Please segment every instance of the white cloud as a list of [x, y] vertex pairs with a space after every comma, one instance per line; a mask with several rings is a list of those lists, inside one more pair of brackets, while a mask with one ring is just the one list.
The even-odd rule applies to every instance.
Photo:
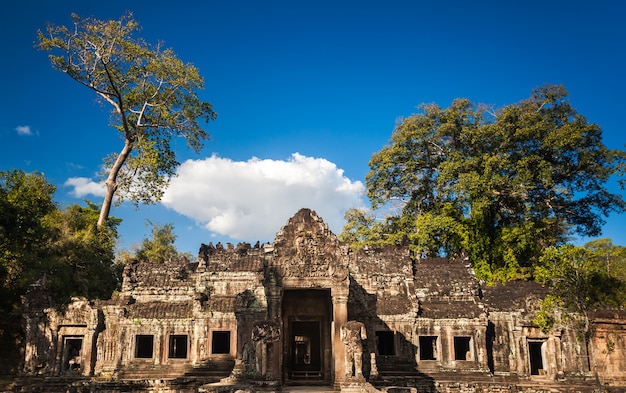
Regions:
[[104, 183], [99, 183], [95, 182], [88, 178], [82, 177], [74, 177], [66, 180], [63, 186], [73, 187], [73, 190], [70, 191], [70, 194], [77, 198], [80, 198], [89, 195], [99, 196], [103, 197], [106, 193], [106, 187]]
[[20, 125], [15, 128], [16, 132], [21, 136], [28, 136], [33, 135], [32, 131], [30, 126], [27, 125], [23, 126]]
[[162, 200], [164, 205], [185, 216], [192, 218], [211, 231], [236, 239], [250, 242], [272, 240], [282, 225], [301, 208], [310, 208], [318, 213], [336, 234], [342, 229], [344, 212], [350, 207], [363, 207], [364, 185], [359, 181], [353, 181], [345, 177], [342, 169], [337, 168], [335, 164], [324, 159], [308, 157], [295, 153], [287, 161], [252, 158], [244, 163], [214, 156], [201, 160], [188, 160], [178, 168], [176, 177], [172, 181]]

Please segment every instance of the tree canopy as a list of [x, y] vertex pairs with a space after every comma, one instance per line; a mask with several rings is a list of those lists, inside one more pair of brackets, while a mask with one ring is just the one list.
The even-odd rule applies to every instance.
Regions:
[[162, 225], [160, 225], [149, 222], [152, 227], [151, 232], [151, 238], [144, 238], [140, 247], [136, 254], [136, 259], [162, 263], [173, 259], [179, 258], [181, 255], [175, 246], [175, 241], [177, 237], [175, 233], [173, 224], [169, 223]]
[[496, 110], [461, 99], [456, 99], [448, 109], [433, 104], [421, 105], [422, 112], [406, 118], [396, 126], [389, 145], [373, 155], [366, 179], [368, 194], [374, 208], [393, 207], [398, 211], [389, 215], [384, 223], [372, 226], [367, 230], [357, 220], [349, 221], [348, 232], [359, 235], [367, 242], [397, 242], [404, 237], [408, 238], [414, 251], [424, 256], [441, 255], [451, 256], [467, 255], [479, 276], [489, 281], [503, 281], [528, 275], [530, 267], [537, 263], [543, 248], [564, 244], [572, 234], [595, 236], [600, 234], [604, 217], [613, 211], [622, 212], [626, 210], [626, 204], [620, 195], [612, 193], [605, 186], [611, 175], [618, 173], [626, 158], [626, 153], [606, 147], [602, 142], [602, 131], [598, 125], [589, 122], [569, 104], [565, 87], [548, 84], [534, 90], [529, 98]]
[[130, 12], [117, 20], [104, 21], [73, 15], [74, 26], [70, 27], [49, 25], [45, 32], [38, 31], [38, 47], [48, 52], [53, 68], [64, 73], [82, 85], [94, 91], [103, 102], [111, 107], [111, 126], [122, 135], [123, 146], [119, 152], [106, 158], [105, 172], [107, 191], [98, 221], [99, 226], [103, 225], [109, 216], [114, 194], [120, 200], [127, 199], [136, 203], [152, 203], [160, 199], [178, 164], [172, 144], [172, 137], [186, 138], [187, 146], [198, 152], [210, 135], [201, 127], [200, 121], [214, 120], [216, 115], [210, 103], [200, 100], [198, 93], [205, 85], [196, 67], [179, 59], [172, 49], [162, 47], [160, 43], [154, 46], [135, 36], [140, 27]]
[[177, 237], [173, 223], [167, 223], [162, 225], [146, 219], [147, 226], [151, 227], [151, 232], [149, 237], [144, 237], [140, 244], [133, 244], [130, 248], [118, 250], [116, 256], [117, 263], [121, 265], [125, 265], [133, 261], [146, 261], [156, 263], [165, 263], [174, 260], [178, 260], [182, 258], [187, 258], [188, 260], [192, 258], [191, 254], [187, 252], [179, 252], [175, 244]]
[[37, 172], [29, 173], [17, 170], [0, 172], [0, 309], [9, 312], [18, 310], [20, 297], [32, 282], [45, 278], [46, 285], [58, 302], [65, 302], [69, 297], [79, 295], [91, 298], [108, 297], [118, 284], [114, 260], [114, 251], [118, 236], [116, 228], [120, 220], [112, 216], [103, 227], [96, 227], [100, 207], [90, 203], [84, 207], [74, 204], [62, 210], [52, 200], [56, 187], [49, 183], [43, 174]]
[[[581, 337], [588, 340], [592, 330], [591, 312], [595, 309], [607, 307], [626, 307], [626, 247], [613, 245], [610, 239], [599, 239], [580, 247], [568, 244], [557, 247], [549, 247], [543, 254], [535, 271], [535, 279], [551, 290], [543, 301], [534, 321], [545, 333], [572, 319], [579, 323], [574, 323]], [[591, 364], [597, 379], [597, 362], [593, 346], [589, 346]], [[607, 344], [606, 351], [615, 350]], [[568, 313], [561, 313], [564, 308]]]
[[[551, 289], [551, 293], [559, 298], [566, 307], [576, 312], [585, 313], [594, 307], [603, 306], [621, 306], [626, 305], [626, 276], [623, 270], [626, 266], [626, 248], [615, 246], [610, 250], [604, 248], [600, 249], [595, 248], [595, 242], [580, 247], [569, 244], [558, 247], [551, 247], [545, 250], [535, 270], [535, 276], [536, 280]], [[614, 270], [612, 274], [608, 258], [613, 259]]]
[[40, 252], [44, 251], [48, 233], [42, 222], [46, 216], [58, 209], [51, 198], [57, 187], [48, 182], [41, 173], [35, 172], [29, 174], [22, 171], [13, 170], [0, 172], [0, 276], [4, 298], [14, 300], [15, 295], [37, 278], [38, 268], [41, 263]]
[[102, 298], [109, 298], [114, 290], [118, 288], [120, 270], [115, 262], [115, 249], [118, 238], [117, 227], [122, 220], [111, 216], [103, 227], [97, 227], [97, 221], [99, 214], [99, 206], [86, 201], [86, 206], [73, 204], [64, 209], [57, 209], [46, 216], [42, 222], [48, 233], [48, 239], [45, 245], [44, 259], [46, 265], [43, 271], [47, 277], [45, 286], [57, 295], [57, 300], [63, 302], [71, 296], [84, 296], [91, 299]]

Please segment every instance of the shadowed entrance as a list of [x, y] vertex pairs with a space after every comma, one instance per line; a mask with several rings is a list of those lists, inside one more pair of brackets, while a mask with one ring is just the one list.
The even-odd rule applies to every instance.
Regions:
[[330, 290], [285, 290], [283, 294], [283, 320], [285, 336], [283, 352], [284, 374], [286, 380], [301, 381], [321, 381], [328, 380], [331, 376], [331, 359], [332, 353], [330, 336], [331, 304]]
[[291, 328], [291, 354], [292, 376], [306, 376], [310, 377], [317, 376], [321, 376], [322, 369], [321, 366], [320, 325], [319, 321], [293, 321]]

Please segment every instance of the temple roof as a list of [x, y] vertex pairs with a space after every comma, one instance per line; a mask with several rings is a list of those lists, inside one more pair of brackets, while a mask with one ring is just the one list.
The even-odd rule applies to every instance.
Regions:
[[499, 283], [494, 286], [484, 286], [482, 289], [485, 303], [489, 308], [490, 311], [503, 311], [507, 312], [527, 310], [529, 307], [529, 303], [535, 299], [543, 299], [549, 290], [543, 287], [539, 283], [532, 281], [512, 281], [504, 284]]

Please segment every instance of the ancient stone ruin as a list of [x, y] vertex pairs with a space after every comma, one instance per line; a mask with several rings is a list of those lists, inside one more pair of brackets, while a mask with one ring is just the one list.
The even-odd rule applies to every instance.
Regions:
[[616, 310], [594, 314], [594, 335], [587, 340], [579, 335], [574, 322], [544, 334], [532, 321], [545, 290], [533, 282], [514, 282], [493, 287], [481, 285], [466, 260], [414, 259], [406, 246], [364, 249], [357, 252], [340, 242], [316, 213], [304, 208], [290, 218], [271, 244], [202, 245], [196, 262], [181, 260], [158, 264], [143, 261], [131, 263], [125, 267], [121, 292], [108, 300], [89, 301], [77, 298], [65, 308], [53, 307], [46, 302], [45, 288], [35, 284], [23, 302], [26, 339], [24, 377], [43, 376], [111, 387], [109, 391], [124, 391], [114, 387], [135, 380], [135, 390], [166, 391], [222, 391], [230, 385], [232, 389], [269, 390], [294, 385], [324, 385], [342, 391], [482, 391], [539, 391], [575, 386], [581, 391], [602, 385], [626, 386], [626, 313]]

